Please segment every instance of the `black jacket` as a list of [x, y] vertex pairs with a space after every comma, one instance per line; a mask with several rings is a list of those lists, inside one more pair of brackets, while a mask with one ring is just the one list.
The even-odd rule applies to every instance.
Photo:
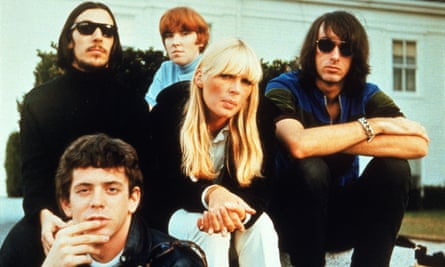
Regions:
[[[204, 267], [205, 258], [203, 259], [200, 254], [195, 251], [196, 250], [188, 245], [181, 244], [183, 245], [172, 245], [172, 241], [176, 241], [177, 239], [154, 229], [150, 228], [136, 215], [134, 215], [125, 247], [123, 253], [120, 258], [120, 263], [119, 267], [145, 267], [149, 262], [151, 267]], [[161, 249], [158, 249], [159, 245], [161, 245]], [[153, 260], [152, 263], [148, 261]], [[194, 246], [198, 247], [195, 243]]]
[[132, 92], [121, 87], [114, 79], [113, 75], [107, 71], [88, 73], [70, 69], [63, 75], [30, 91], [25, 97], [21, 114], [20, 128], [24, 205], [25, 216], [35, 218], [40, 209], [47, 208], [60, 216], [55, 197], [54, 177], [59, 158], [69, 143], [82, 135], [101, 132], [122, 139], [135, 147], [142, 161], [146, 152], [145, 141], [147, 137], [148, 117], [148, 108], [143, 98]]
[[[156, 152], [150, 162], [150, 173], [145, 182], [146, 201], [144, 203], [144, 213], [148, 213], [150, 226], [167, 232], [168, 220], [177, 209], [183, 208], [192, 212], [202, 212], [204, 208], [201, 201], [201, 196], [204, 189], [214, 182], [206, 181], [193, 182], [183, 174], [181, 168], [181, 152], [179, 140], [179, 133], [183, 117], [183, 108], [189, 96], [189, 81], [184, 81], [173, 85], [163, 90], [157, 97], [157, 104], [150, 113], [151, 129], [151, 150]], [[276, 147], [274, 131], [275, 127], [273, 120], [276, 109], [267, 99], [263, 98], [258, 113], [258, 123], [265, 156], [263, 167], [263, 178], [255, 178], [249, 187], [241, 187], [235, 177], [230, 174], [236, 173], [233, 168], [233, 161], [229, 160], [229, 164], [223, 168], [222, 180], [220, 184], [243, 199], [257, 211], [246, 226], [252, 225], [265, 209], [268, 204], [273, 183], [273, 161]]]

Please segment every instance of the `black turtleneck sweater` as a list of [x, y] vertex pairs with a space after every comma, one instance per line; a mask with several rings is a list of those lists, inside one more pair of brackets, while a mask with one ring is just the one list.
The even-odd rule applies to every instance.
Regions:
[[86, 73], [71, 69], [67, 71], [64, 75], [33, 89], [25, 96], [20, 124], [23, 185], [24, 200], [23, 205], [26, 217], [39, 218], [35, 217], [41, 209], [48, 208], [60, 216], [55, 197], [55, 185], [54, 178], [59, 158], [67, 146], [74, 140], [82, 135], [102, 132], [111, 136], [120, 138], [134, 146], [143, 162], [144, 153], [146, 152], [145, 141], [148, 135], [146, 129], [149, 125], [147, 120], [148, 110], [145, 100], [132, 91], [126, 90], [116, 82], [108, 71]]

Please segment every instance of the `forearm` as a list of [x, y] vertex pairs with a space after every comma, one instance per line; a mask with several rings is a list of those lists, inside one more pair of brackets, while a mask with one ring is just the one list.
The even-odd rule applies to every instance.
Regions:
[[346, 152], [351, 154], [396, 156], [406, 158], [415, 158], [424, 156], [427, 151], [427, 147], [429, 140], [424, 127], [416, 122], [399, 117], [395, 118], [374, 118], [368, 120], [369, 126], [372, 130], [372, 132], [379, 141], [369, 140], [369, 132], [364, 125], [357, 121], [350, 122], [333, 125], [329, 125], [310, 128], [304, 128], [297, 120], [291, 119], [285, 119], [277, 122], [277, 129], [276, 134], [279, 140], [281, 140], [295, 158], [305, 158], [313, 156], [321, 156], [328, 155], [340, 152]]
[[352, 146], [342, 151], [349, 154], [370, 156], [379, 157], [391, 157], [407, 159], [412, 159], [424, 157], [428, 151], [428, 142], [424, 139], [418, 136], [383, 135], [378, 135], [371, 142], [363, 141]]
[[362, 127], [357, 121], [340, 124], [323, 126], [304, 129], [298, 121], [290, 119], [286, 119], [281, 121], [277, 122], [277, 138], [282, 141], [292, 155], [296, 158], [305, 158], [315, 156], [321, 156], [328, 155], [340, 152], [360, 142], [367, 140], [367, 136]]

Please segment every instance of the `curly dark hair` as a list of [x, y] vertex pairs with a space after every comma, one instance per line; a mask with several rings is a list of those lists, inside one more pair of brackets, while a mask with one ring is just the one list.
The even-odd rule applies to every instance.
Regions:
[[143, 176], [139, 166], [139, 162], [137, 153], [133, 147], [120, 139], [115, 138], [111, 138], [105, 134], [100, 133], [93, 135], [85, 135], [80, 137], [70, 144], [61, 157], [55, 178], [56, 186], [56, 194], [58, 200], [69, 200], [71, 186], [73, 177], [72, 176], [74, 170], [78, 168], [85, 168], [89, 167], [109, 169], [110, 168], [118, 168], [123, 167], [129, 183], [129, 193], [131, 193], [134, 187], [138, 186], [142, 189]]

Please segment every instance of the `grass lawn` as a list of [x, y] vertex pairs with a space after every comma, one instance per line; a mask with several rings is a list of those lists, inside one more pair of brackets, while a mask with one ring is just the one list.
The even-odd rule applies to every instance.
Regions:
[[405, 213], [405, 214], [399, 234], [412, 238], [419, 239], [434, 241], [445, 241], [445, 210], [423, 210], [419, 211], [409, 211]]

